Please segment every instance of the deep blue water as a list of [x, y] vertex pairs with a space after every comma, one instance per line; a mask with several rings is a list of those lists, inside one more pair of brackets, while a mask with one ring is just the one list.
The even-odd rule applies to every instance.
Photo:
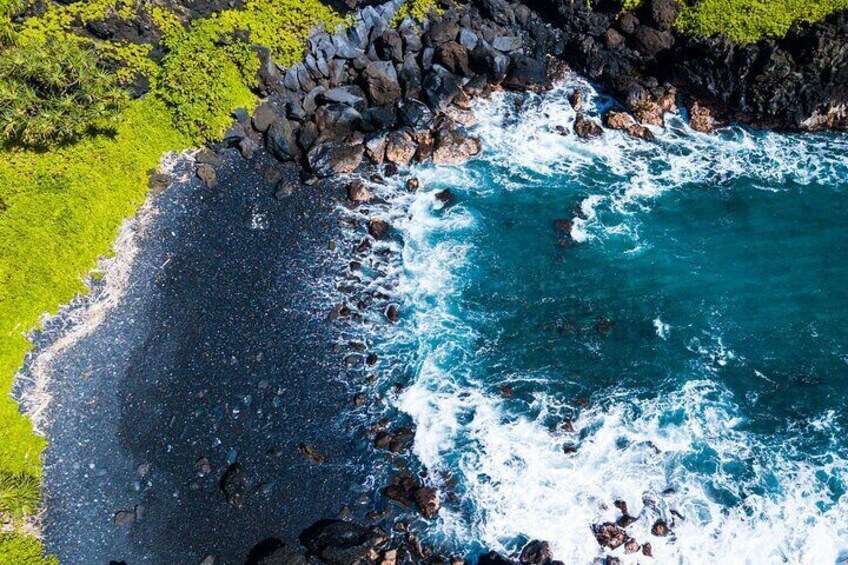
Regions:
[[[393, 401], [417, 423], [416, 453], [437, 482], [457, 494], [430, 529], [443, 543], [515, 551], [529, 538], [547, 539], [565, 563], [586, 563], [606, 554], [637, 562], [622, 550], [604, 553], [592, 536], [591, 525], [618, 517], [613, 501], [623, 498], [639, 521], [628, 529], [638, 542], [651, 542], [657, 563], [835, 563], [848, 552], [848, 317], [848, 136], [756, 133], [733, 127], [711, 137], [691, 132], [674, 116], [655, 144], [632, 140], [614, 131], [591, 143], [556, 134], [555, 125], [570, 127], [574, 117], [565, 97], [576, 86], [586, 90], [600, 107], [606, 102], [583, 83], [573, 82], [550, 94], [531, 97], [519, 112], [508, 94], [479, 106], [477, 131], [487, 147], [483, 157], [461, 168], [419, 169], [424, 192], [395, 200], [396, 222], [405, 239], [397, 278], [405, 315], [399, 329], [383, 343], [384, 354], [406, 362], [410, 386]], [[440, 210], [432, 194], [446, 187], [458, 195], [458, 205]], [[650, 536], [650, 526], [659, 517], [673, 525], [668, 538]]]

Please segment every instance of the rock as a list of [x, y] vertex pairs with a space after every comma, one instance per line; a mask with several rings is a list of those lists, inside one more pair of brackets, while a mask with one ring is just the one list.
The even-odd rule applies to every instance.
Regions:
[[252, 548], [248, 554], [246, 561], [246, 565], [308, 565], [305, 556], [301, 553], [283, 543], [282, 541], [276, 538], [267, 538]]
[[422, 71], [417, 62], [415, 54], [410, 54], [405, 58], [400, 70], [398, 78], [402, 87], [403, 93], [406, 99], [419, 99], [422, 95]]
[[396, 565], [398, 556], [398, 551], [394, 549], [390, 549], [383, 552], [383, 553], [379, 561], [379, 565]]
[[148, 187], [152, 194], [157, 195], [163, 192], [169, 187], [173, 179], [170, 174], [158, 173], [150, 176], [148, 180]]
[[603, 130], [600, 124], [595, 121], [588, 118], [580, 112], [575, 119], [574, 128], [575, 131], [578, 136], [583, 139], [590, 139], [597, 138], [603, 135]]
[[310, 554], [315, 556], [328, 565], [353, 565], [374, 562], [378, 557], [378, 551], [388, 540], [387, 534], [379, 527], [367, 527], [341, 520], [321, 520], [300, 533], [300, 540]]
[[376, 239], [381, 239], [389, 232], [390, 226], [387, 221], [377, 218], [373, 218], [369, 220], [368, 227], [368, 231], [371, 236]]
[[703, 133], [712, 133], [715, 129], [715, 122], [709, 109], [700, 105], [699, 103], [695, 102], [690, 109], [690, 116], [689, 125], [691, 129]]
[[470, 54], [470, 63], [473, 71], [485, 76], [492, 84], [499, 84], [506, 78], [510, 63], [509, 57], [494, 49], [490, 46], [481, 42]]
[[367, 403], [368, 397], [366, 393], [357, 393], [353, 399], [354, 406], [359, 407], [363, 407]]
[[451, 128], [442, 128], [436, 132], [434, 148], [432, 159], [435, 164], [459, 164], [478, 154], [482, 151], [482, 144], [480, 140], [475, 138], [469, 137]]
[[643, 555], [647, 556], [648, 557], [652, 557], [652, 547], [650, 543], [646, 542], [641, 547]]
[[671, 29], [679, 14], [682, 8], [680, 4], [675, 0], [651, 0], [650, 3], [651, 16], [660, 29], [667, 30]]
[[248, 137], [246, 137], [239, 142], [238, 147], [239, 151], [243, 158], [248, 159], [252, 159], [255, 153], [259, 148], [258, 144], [252, 139]]
[[415, 178], [409, 178], [406, 183], [406, 190], [409, 192], [414, 192], [420, 189], [420, 183], [419, 179]]
[[373, 61], [368, 63], [362, 75], [366, 86], [366, 92], [373, 105], [380, 106], [389, 105], [394, 103], [402, 96], [401, 87], [398, 81], [397, 73], [394, 67], [390, 62], [384, 61]]
[[625, 554], [632, 554], [636, 553], [641, 549], [637, 541], [633, 539], [629, 539], [625, 544]]
[[456, 197], [450, 189], [445, 189], [435, 194], [435, 198], [437, 202], [442, 203], [443, 207], [447, 207], [452, 205], [456, 203]]
[[469, 64], [469, 57], [467, 49], [455, 41], [450, 41], [436, 48], [435, 61], [453, 74], [463, 76], [469, 76], [471, 72]]
[[423, 517], [430, 519], [434, 518], [438, 513], [440, 506], [439, 494], [437, 489], [430, 487], [421, 487], [414, 491], [413, 496], [417, 506]]
[[548, 565], [552, 560], [552, 553], [547, 541], [533, 540], [526, 545], [522, 550], [518, 561], [523, 565]]
[[114, 513], [113, 517], [113, 521], [116, 525], [123, 526], [129, 525], [133, 523], [136, 519], [136, 515], [134, 510], [129, 511], [125, 510], [121, 510]]
[[200, 563], [200, 565], [214, 565], [215, 563], [215, 558], [214, 556], [210, 554], [205, 557], [204, 558]]
[[211, 474], [212, 468], [207, 458], [205, 457], [200, 457], [195, 464], [195, 468], [199, 476], [205, 476]]
[[508, 72], [506, 77], [502, 84], [506, 88], [510, 90], [522, 92], [541, 92], [550, 90], [552, 85], [548, 77], [548, 70], [545, 64], [535, 59], [528, 56], [519, 54], [512, 57]]
[[196, 171], [196, 176], [201, 180], [202, 184], [208, 188], [213, 189], [217, 187], [217, 176], [214, 168], [208, 164], [201, 164]]
[[494, 39], [491, 46], [496, 50], [507, 53], [519, 50], [522, 46], [522, 41], [520, 37], [499, 36]]
[[391, 60], [397, 62], [402, 62], [404, 53], [402, 38], [398, 32], [393, 30], [386, 31], [374, 41], [374, 45], [377, 55], [383, 60]]
[[668, 535], [670, 531], [669, 527], [665, 521], [661, 519], [657, 519], [653, 525], [651, 529], [652, 535], [659, 537], [664, 537]]
[[364, 111], [366, 107], [366, 102], [364, 95], [358, 87], [350, 86], [341, 86], [325, 91], [318, 96], [322, 103], [335, 103], [350, 106], [358, 112]]
[[398, 122], [397, 115], [394, 106], [385, 106], [381, 107], [372, 107], [365, 110], [362, 115], [361, 129], [365, 132], [377, 132], [388, 129], [394, 128]]
[[623, 545], [629, 537], [624, 530], [611, 523], [606, 523], [593, 526], [593, 532], [598, 543], [602, 546], [614, 550]]
[[244, 504], [244, 500], [248, 490], [248, 484], [245, 472], [241, 464], [236, 462], [229, 465], [223, 475], [220, 481], [220, 488], [225, 495], [227, 500], [230, 505], [238, 509], [242, 508]]
[[479, 41], [478, 37], [474, 31], [466, 28], [461, 28], [459, 35], [459, 43], [469, 52], [473, 51], [477, 46]]
[[236, 122], [225, 132], [222, 139], [222, 143], [228, 147], [236, 145], [247, 136], [244, 126], [240, 122]]
[[604, 35], [604, 40], [605, 44], [609, 49], [613, 50], [617, 49], [625, 43], [625, 37], [613, 28], [609, 28]]
[[390, 322], [395, 323], [399, 320], [399, 308], [395, 305], [389, 305], [384, 313], [386, 317]]
[[641, 25], [635, 31], [634, 38], [637, 48], [640, 52], [649, 57], [654, 57], [663, 51], [670, 49], [674, 44], [674, 35], [669, 31], [662, 31], [646, 25]]
[[345, 139], [358, 129], [362, 119], [361, 114], [351, 106], [335, 103], [319, 107], [315, 113], [315, 123], [322, 139], [326, 139], [340, 141]]
[[312, 447], [304, 443], [299, 443], [299, 451], [306, 457], [314, 462], [318, 464], [322, 464], [327, 461], [327, 457], [322, 454]]
[[297, 137], [297, 144], [300, 149], [305, 152], [309, 151], [320, 136], [320, 133], [318, 125], [311, 121], [307, 121], [302, 126], [298, 132]]
[[319, 178], [325, 178], [335, 175], [351, 173], [356, 170], [361, 163], [364, 153], [364, 143], [350, 143], [334, 141], [316, 143], [309, 152], [307, 157], [310, 168]]
[[435, 111], [440, 111], [446, 109], [461, 92], [461, 82], [458, 77], [440, 65], [433, 65], [432, 69], [426, 76], [422, 86], [423, 92], [426, 100], [430, 106]]
[[393, 131], [388, 134], [387, 138], [385, 155], [386, 160], [399, 166], [406, 166], [410, 164], [416, 152], [417, 146], [411, 136], [406, 131]]
[[434, 117], [433, 113], [427, 105], [420, 101], [416, 100], [408, 100], [401, 104], [398, 109], [398, 113], [401, 124], [414, 129], [425, 129], [430, 127], [433, 121]]
[[295, 139], [295, 132], [290, 121], [288, 119], [280, 117], [273, 122], [268, 128], [266, 136], [266, 146], [269, 152], [280, 161], [284, 162], [297, 160], [301, 154]]
[[430, 27], [426, 31], [423, 36], [424, 45], [431, 47], [438, 47], [448, 42], [456, 40], [460, 31], [459, 25], [455, 22], [447, 18], [441, 18], [431, 23]]
[[569, 99], [570, 104], [576, 113], [580, 114], [583, 110], [584, 107], [583, 94], [580, 90], [574, 90], [570, 96]]
[[622, 130], [632, 137], [647, 140], [653, 140], [654, 137], [651, 131], [645, 126], [636, 123], [634, 118], [628, 114], [621, 112], [616, 112], [612, 111], [607, 114], [607, 126], [612, 129]]
[[387, 136], [384, 134], [376, 134], [366, 138], [365, 144], [365, 151], [366, 155], [372, 163], [379, 164], [384, 162], [387, 143]]
[[616, 522], [617, 525], [622, 528], [627, 528], [638, 520], [636, 518], [630, 515], [625, 512]]
[[639, 20], [633, 12], [625, 12], [618, 18], [618, 27], [625, 35], [632, 35], [640, 24]]
[[409, 505], [409, 494], [404, 488], [399, 485], [387, 485], [382, 491], [383, 496], [401, 505], [406, 509]]
[[195, 159], [196, 163], [201, 164], [206, 164], [211, 165], [214, 167], [220, 166], [222, 162], [219, 156], [209, 149], [207, 148], [203, 148], [196, 154]]

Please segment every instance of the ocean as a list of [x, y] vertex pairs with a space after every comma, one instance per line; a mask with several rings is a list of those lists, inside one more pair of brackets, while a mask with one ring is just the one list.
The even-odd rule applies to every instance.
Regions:
[[[402, 312], [399, 325], [373, 334], [386, 370], [380, 383], [390, 409], [404, 414], [417, 426], [413, 451], [446, 500], [438, 519], [426, 525], [429, 540], [456, 551], [497, 550], [512, 555], [531, 539], [548, 540], [556, 558], [570, 565], [613, 555], [628, 563], [651, 561], [644, 556], [600, 547], [591, 526], [617, 520], [621, 500], [637, 521], [626, 530], [640, 544], [650, 542], [657, 563], [840, 563], [848, 559], [848, 188], [848, 135], [764, 133], [734, 126], [708, 136], [688, 129], [685, 116], [671, 116], [652, 143], [607, 130], [602, 138], [584, 142], [571, 133], [574, 116], [567, 97], [576, 88], [585, 92], [590, 113], [598, 117], [611, 101], [575, 76], [551, 92], [537, 95], [498, 94], [476, 106], [478, 123], [470, 129], [486, 146], [482, 156], [461, 167], [421, 166], [414, 170], [422, 189], [410, 194], [397, 185], [381, 188], [397, 237], [387, 245], [397, 256], [383, 271]], [[670, 525], [670, 535], [658, 538], [649, 531], [658, 518]], [[446, 207], [434, 195], [448, 188], [458, 199]]]

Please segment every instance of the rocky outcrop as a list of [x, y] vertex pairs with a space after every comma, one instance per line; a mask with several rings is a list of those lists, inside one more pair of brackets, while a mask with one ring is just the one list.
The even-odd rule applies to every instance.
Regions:
[[380, 555], [379, 550], [387, 541], [388, 537], [385, 531], [378, 527], [368, 527], [341, 520], [322, 520], [303, 531], [300, 536], [301, 543], [307, 550], [309, 554], [316, 557], [328, 565], [362, 565], [376, 562]]

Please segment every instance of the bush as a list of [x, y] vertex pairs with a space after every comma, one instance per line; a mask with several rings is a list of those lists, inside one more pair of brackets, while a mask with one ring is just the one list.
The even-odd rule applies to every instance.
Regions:
[[92, 52], [83, 49], [74, 41], [48, 41], [44, 43], [28, 43], [6, 47], [0, 54], [0, 135], [5, 140], [30, 146], [43, 147], [66, 143], [89, 133], [113, 131], [127, 98], [126, 92], [118, 86], [114, 75], [99, 68]]

